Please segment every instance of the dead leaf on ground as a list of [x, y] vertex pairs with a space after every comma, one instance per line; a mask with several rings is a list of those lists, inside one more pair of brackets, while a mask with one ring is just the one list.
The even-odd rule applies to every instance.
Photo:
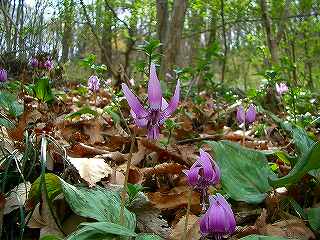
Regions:
[[[168, 192], [154, 192], [148, 193], [148, 197], [151, 203], [157, 208], [161, 210], [169, 209], [173, 209], [177, 208], [186, 207], [188, 202], [189, 187], [185, 186], [181, 186], [173, 188]], [[200, 194], [197, 192], [193, 191], [192, 196], [192, 202], [191, 206], [192, 212], [197, 214], [201, 212], [200, 199]]]
[[144, 176], [145, 177], [150, 175], [154, 175], [171, 174], [179, 174], [183, 171], [182, 170], [186, 168], [186, 167], [181, 165], [177, 163], [161, 163], [163, 164], [159, 164], [154, 167], [142, 168], [141, 171]]
[[299, 239], [316, 239], [316, 238], [313, 232], [308, 228], [303, 220], [293, 216], [289, 219], [279, 221], [272, 224], [266, 224], [267, 213], [268, 212], [264, 209], [261, 214], [261, 215], [257, 220], [255, 224], [257, 228], [259, 234], [271, 236], [276, 236], [288, 238]]
[[27, 183], [21, 183], [9, 192], [9, 194], [6, 198], [6, 201], [4, 209], [4, 214], [8, 214], [14, 210], [19, 208], [23, 206], [26, 200], [31, 187], [31, 183], [29, 182], [25, 182]]
[[[196, 215], [190, 214], [188, 220], [188, 224], [186, 238], [188, 240], [196, 240], [201, 238], [200, 230], [198, 220], [200, 219]], [[184, 235], [184, 231], [186, 216], [183, 216], [179, 221], [174, 227], [171, 233], [170, 238], [170, 239], [174, 240], [178, 240], [183, 239]]]
[[104, 159], [100, 158], [76, 158], [68, 157], [68, 159], [72, 164], [78, 171], [82, 179], [83, 179], [88, 182], [89, 186], [90, 187], [91, 187], [95, 186], [97, 182], [99, 182], [102, 178], [106, 177], [112, 173], [112, 170], [110, 166], [106, 163]]

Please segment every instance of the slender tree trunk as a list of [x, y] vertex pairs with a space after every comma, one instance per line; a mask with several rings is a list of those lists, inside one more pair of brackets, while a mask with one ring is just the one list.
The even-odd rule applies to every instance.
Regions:
[[108, 58], [112, 60], [112, 18], [108, 8], [107, 2], [105, 0], [105, 10], [103, 18], [103, 26], [102, 35], [101, 44], [105, 50], [106, 54], [107, 55], [103, 54], [101, 55], [101, 59], [102, 63], [107, 64], [108, 59], [107, 61], [106, 55]]
[[222, 31], [224, 47], [224, 55], [222, 61], [221, 77], [220, 82], [223, 83], [224, 83], [225, 78], [225, 74], [227, 61], [227, 56], [228, 50], [226, 34], [225, 22], [224, 15], [224, 0], [222, 0], [220, 1], [221, 5], [221, 12], [220, 12], [222, 23]]
[[169, 12], [168, 11], [168, 0], [157, 0], [157, 31], [158, 37], [161, 43], [165, 43], [166, 36], [168, 29]]
[[70, 49], [71, 48], [72, 36], [73, 17], [74, 15], [74, 4], [73, 0], [64, 0], [63, 18], [64, 20], [63, 32], [62, 43], [62, 62], [64, 62], [68, 61], [69, 57]]
[[278, 64], [279, 60], [278, 52], [278, 48], [277, 43], [273, 36], [272, 31], [272, 25], [271, 20], [269, 16], [267, 3], [266, 0], [260, 0], [260, 5], [261, 9], [262, 19], [265, 29], [266, 33], [267, 43], [271, 56], [271, 60], [272, 64]]
[[200, 33], [197, 33], [197, 30], [202, 24], [203, 23], [202, 18], [198, 12], [194, 9], [192, 9], [191, 14], [190, 21], [191, 29], [196, 32], [196, 33], [192, 35], [192, 36], [189, 40], [190, 51], [189, 60], [189, 64], [190, 66], [194, 66], [196, 60], [198, 55], [198, 51], [200, 46]]
[[181, 46], [182, 34], [184, 23], [185, 15], [187, 7], [187, 0], [175, 0], [174, 2], [172, 15], [165, 43], [164, 58], [163, 56], [161, 67], [160, 77], [163, 78], [164, 74], [172, 71], [177, 62], [177, 56], [179, 55], [179, 51]]

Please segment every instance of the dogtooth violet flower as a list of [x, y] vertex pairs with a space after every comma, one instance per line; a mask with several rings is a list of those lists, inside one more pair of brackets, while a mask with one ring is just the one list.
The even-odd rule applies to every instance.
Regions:
[[43, 64], [44, 68], [46, 68], [47, 70], [51, 70], [53, 67], [53, 62], [49, 59], [48, 59], [44, 62], [44, 66]]
[[88, 88], [93, 92], [97, 92], [99, 90], [100, 86], [100, 82], [98, 77], [94, 75], [93, 75], [89, 77], [88, 82]]
[[232, 210], [229, 204], [221, 194], [217, 193], [217, 194], [213, 196], [209, 196], [210, 205], [208, 209], [205, 214], [201, 217], [199, 221], [200, 229], [202, 236], [217, 240], [221, 240], [223, 236], [234, 233], [236, 227], [236, 223], [234, 215]]
[[200, 155], [196, 162], [193, 164], [189, 170], [185, 170], [183, 171], [187, 176], [188, 183], [195, 188], [203, 191], [204, 192], [210, 185], [214, 185], [219, 183], [221, 174], [220, 170], [218, 166], [214, 161], [210, 155], [206, 152], [204, 150], [200, 149]]
[[178, 79], [174, 94], [169, 103], [162, 97], [162, 92], [161, 88], [160, 83], [156, 74], [156, 68], [154, 64], [151, 64], [150, 69], [150, 76], [148, 84], [148, 98], [149, 106], [146, 110], [143, 106], [139, 100], [126, 84], [122, 83], [122, 90], [129, 105], [131, 109], [131, 114], [137, 126], [143, 128], [147, 128], [148, 132], [148, 139], [158, 139], [160, 134], [160, 126], [164, 123], [167, 118], [169, 118], [176, 109], [178, 105], [180, 96], [180, 84]]
[[37, 68], [39, 65], [39, 61], [35, 58], [31, 58], [30, 63], [30, 64], [33, 68]]
[[245, 112], [244, 108], [240, 105], [237, 109], [236, 118], [239, 124], [243, 124], [245, 122], [249, 124], [252, 124], [256, 119], [256, 109], [254, 105], [252, 104], [250, 104], [250, 105], [246, 112]]
[[288, 91], [288, 88], [286, 84], [284, 83], [279, 83], [281, 84], [276, 83], [276, 91], [278, 95], [282, 95], [284, 93]]
[[0, 82], [4, 82], [7, 81], [8, 77], [7, 75], [7, 71], [4, 69], [0, 69]]

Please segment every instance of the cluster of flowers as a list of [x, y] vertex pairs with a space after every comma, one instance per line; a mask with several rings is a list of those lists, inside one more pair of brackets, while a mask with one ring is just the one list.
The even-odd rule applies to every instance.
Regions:
[[88, 89], [92, 91], [93, 92], [95, 92], [99, 91], [100, 86], [100, 82], [99, 78], [95, 75], [93, 75], [89, 77], [88, 82]]
[[[207, 210], [205, 202], [203, 203], [203, 207], [206, 212], [200, 219], [199, 223], [202, 236], [212, 239], [221, 239], [223, 236], [234, 233], [236, 227], [236, 223], [234, 215], [232, 210], [229, 204], [221, 194], [217, 193], [218, 194], [209, 197], [209, 207]], [[190, 170], [185, 170], [184, 172], [187, 176], [188, 182], [191, 187], [196, 190], [201, 191], [203, 198], [203, 202], [205, 200], [209, 186], [218, 184], [220, 181], [221, 173], [219, 168], [212, 158], [208, 153], [201, 149], [200, 150], [200, 155], [196, 162], [191, 166]]]
[[30, 64], [33, 68], [37, 68], [42, 69], [51, 70], [53, 68], [53, 64], [52, 60], [48, 59], [41, 60], [41, 61], [36, 58], [31, 58], [30, 63]]
[[[207, 195], [208, 186], [218, 184], [220, 181], [220, 169], [208, 153], [200, 149], [200, 156], [190, 169], [184, 172], [187, 176], [188, 182], [193, 189], [201, 192], [203, 196], [203, 205], [206, 212], [199, 221], [201, 234], [205, 237], [212, 237], [219, 240], [223, 235], [231, 234], [235, 231], [236, 223], [231, 207], [222, 195], [218, 194], [208, 197], [210, 205], [208, 209], [206, 209], [205, 199]], [[162, 97], [162, 93], [160, 83], [156, 74], [156, 68], [153, 63], [150, 68], [150, 77], [148, 85], [148, 97], [149, 107], [146, 109], [135, 94], [130, 90], [126, 84], [122, 83], [122, 89], [126, 99], [131, 109], [131, 114], [135, 122], [138, 127], [147, 128], [149, 139], [158, 139], [160, 135], [160, 127], [172, 114], [178, 106], [180, 95], [180, 84], [178, 80], [174, 94], [169, 103]]]

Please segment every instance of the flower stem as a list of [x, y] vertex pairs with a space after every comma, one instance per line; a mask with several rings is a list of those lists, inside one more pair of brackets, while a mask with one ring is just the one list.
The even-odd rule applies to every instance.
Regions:
[[245, 121], [243, 124], [243, 142], [242, 140], [243, 144], [244, 146], [245, 144], [245, 131], [246, 133]]
[[135, 141], [136, 136], [135, 131], [132, 135], [131, 140], [130, 150], [127, 163], [126, 169], [125, 178], [123, 186], [121, 193], [121, 201], [120, 218], [120, 224], [123, 225], [124, 225], [124, 213], [126, 196], [128, 183], [129, 174], [131, 163]]
[[190, 211], [192, 196], [192, 188], [189, 188], [188, 197], [188, 202], [186, 215], [184, 228], [183, 237], [182, 239], [185, 240], [187, 239], [188, 223]]

